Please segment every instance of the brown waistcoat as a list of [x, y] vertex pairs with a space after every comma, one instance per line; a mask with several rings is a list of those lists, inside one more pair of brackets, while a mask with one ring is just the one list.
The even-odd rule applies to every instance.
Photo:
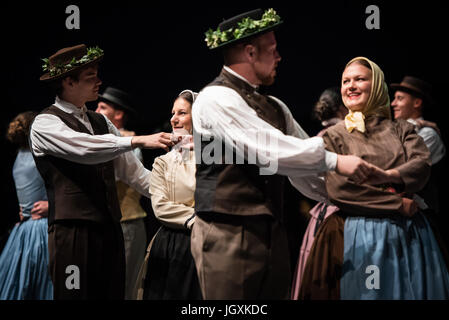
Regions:
[[[34, 158], [38, 169], [45, 182], [49, 205], [48, 221], [50, 225], [59, 220], [87, 220], [97, 222], [104, 222], [112, 220], [120, 221], [121, 217], [120, 207], [118, 202], [115, 181], [113, 161], [91, 165], [77, 163], [49, 155]], [[58, 116], [67, 126], [76, 131], [91, 134], [87, 128], [73, 116], [53, 106], [42, 110], [41, 114], [50, 114]], [[91, 111], [86, 111], [95, 135], [107, 134], [109, 131], [104, 116]]]
[[[195, 209], [197, 213], [215, 212], [236, 215], [257, 215], [266, 214], [282, 218], [284, 177], [279, 175], [260, 175], [259, 168], [256, 164], [225, 164], [223, 151], [222, 164], [212, 164], [208, 165], [203, 163], [197, 164], [196, 176]], [[238, 92], [248, 105], [256, 111], [259, 117], [286, 134], [285, 116], [280, 106], [272, 99], [256, 92], [254, 88], [242, 80], [230, 74], [226, 70], [222, 70], [221, 74], [208, 86], [216, 85], [228, 87]], [[201, 151], [207, 144], [211, 141], [201, 141]], [[234, 150], [234, 159], [236, 159]]]

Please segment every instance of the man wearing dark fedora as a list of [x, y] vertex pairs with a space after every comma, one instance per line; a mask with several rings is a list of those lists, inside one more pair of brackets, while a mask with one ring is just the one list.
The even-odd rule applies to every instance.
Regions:
[[418, 78], [411, 76], [405, 76], [400, 83], [393, 83], [389, 86], [395, 91], [392, 106], [395, 119], [402, 119], [406, 120], [414, 125], [417, 132], [423, 139], [431, 154], [432, 172], [428, 182], [424, 188], [418, 193], [425, 201], [428, 208], [426, 212], [433, 227], [435, 234], [440, 242], [440, 245], [447, 264], [449, 261], [449, 257], [447, 252], [448, 244], [447, 236], [442, 245], [440, 227], [447, 224], [447, 216], [440, 213], [440, 200], [439, 192], [441, 185], [447, 181], [438, 181], [444, 171], [444, 164], [442, 160], [446, 154], [446, 149], [435, 123], [424, 120], [423, 115], [425, 110], [436, 106], [432, 94], [432, 88], [430, 84]]
[[431, 93], [431, 85], [424, 81], [418, 78], [406, 75], [400, 83], [393, 83], [389, 86], [395, 91], [393, 102], [391, 104], [395, 119], [402, 119], [406, 120], [414, 125], [418, 134], [422, 137], [431, 154], [432, 168], [432, 175], [427, 186], [423, 191], [425, 195], [426, 202], [437, 212], [438, 210], [438, 191], [437, 184], [432, 182], [436, 178], [435, 173], [438, 164], [444, 156], [446, 152], [444, 144], [439, 134], [433, 126], [422, 125], [424, 119], [423, 114], [424, 108], [431, 108], [433, 104], [433, 99]]
[[47, 71], [40, 79], [53, 87], [56, 92], [55, 103], [42, 111], [35, 119], [32, 125], [30, 135], [30, 144], [37, 167], [45, 182], [49, 203], [49, 268], [54, 287], [54, 299], [124, 299], [125, 261], [122, 229], [119, 222], [121, 215], [115, 183], [115, 175], [149, 198], [150, 173], [130, 151], [135, 147], [168, 149], [172, 144], [169, 133], [160, 133], [147, 136], [121, 137], [116, 127], [103, 115], [87, 110], [85, 102], [97, 100], [101, 81], [98, 76], [98, 64], [103, 57], [103, 50], [97, 47], [88, 49], [84, 44], [61, 49], [44, 61], [43, 71]]
[[132, 107], [133, 103], [131, 98], [129, 94], [122, 90], [112, 87], [107, 87], [102, 94], [98, 95], [99, 99], [97, 105], [96, 112], [104, 114], [119, 130], [123, 136], [135, 135], [135, 132], [125, 129], [125, 127], [128, 123], [130, 119], [135, 118], [137, 114], [136, 110]]
[[[125, 298], [127, 300], [137, 299], [133, 293], [139, 270], [144, 260], [147, 240], [144, 218], [146, 217], [146, 213], [140, 204], [140, 194], [134, 189], [121, 180], [116, 178], [116, 186], [122, 217], [120, 221], [124, 238], [126, 265]], [[107, 87], [102, 94], [99, 94], [99, 100], [97, 106], [96, 112], [105, 115], [120, 132], [122, 136], [135, 136], [134, 132], [125, 129], [129, 119], [136, 116], [137, 112], [133, 107], [133, 103], [129, 94], [122, 90], [112, 87]], [[143, 163], [143, 156], [140, 148], [135, 148], [133, 152], [139, 160]]]
[[395, 92], [394, 100], [391, 104], [394, 114], [394, 118], [407, 120], [419, 128], [418, 133], [424, 140], [431, 153], [431, 159], [433, 165], [439, 162], [445, 155], [445, 147], [437, 131], [434, 126], [426, 126], [420, 125], [420, 121], [424, 120], [423, 115], [424, 108], [430, 108], [433, 103], [433, 99], [431, 93], [431, 85], [424, 81], [418, 78], [406, 75], [400, 83], [394, 83], [390, 85]]
[[[299, 191], [315, 200], [326, 201], [327, 197], [323, 182], [317, 175], [334, 169], [340, 173], [361, 182], [370, 174], [371, 168], [369, 164], [357, 157], [339, 155], [325, 150], [322, 137], [309, 138], [294, 119], [287, 106], [277, 98], [259, 93], [259, 85], [268, 86], [274, 83], [277, 66], [281, 59], [278, 52], [274, 29], [283, 22], [273, 9], [263, 10], [257, 9], [223, 21], [216, 30], [210, 29], [206, 34], [206, 42], [210, 49], [223, 51], [224, 66], [218, 77], [200, 92], [192, 108], [196, 157], [197, 161], [195, 201], [196, 221], [192, 229], [191, 247], [204, 299], [285, 299], [289, 297], [291, 277], [288, 247], [282, 212], [284, 192], [283, 187], [286, 175]], [[217, 149], [226, 150], [216, 161], [208, 158], [211, 149], [215, 160]], [[230, 149], [233, 154], [230, 162], [227, 153]]]

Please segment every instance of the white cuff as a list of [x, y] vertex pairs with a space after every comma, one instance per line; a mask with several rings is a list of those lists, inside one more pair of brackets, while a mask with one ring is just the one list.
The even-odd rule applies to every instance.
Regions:
[[337, 155], [336, 153], [325, 150], [325, 162], [327, 170], [328, 171], [334, 171], [336, 167], [337, 161]]
[[131, 141], [133, 137], [131, 136], [129, 137], [117, 137], [117, 146], [120, 150], [124, 150], [128, 151], [132, 150], [132, 146]]

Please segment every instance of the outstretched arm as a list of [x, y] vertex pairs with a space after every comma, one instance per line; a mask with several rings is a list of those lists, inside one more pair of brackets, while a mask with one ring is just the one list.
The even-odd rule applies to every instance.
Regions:
[[162, 148], [166, 149], [174, 144], [168, 137], [169, 133], [159, 133], [154, 135], [135, 137], [122, 137], [110, 121], [105, 117], [110, 133], [102, 135], [93, 135], [86, 133], [75, 131], [69, 127], [55, 115], [47, 114], [41, 114], [36, 117], [33, 123], [30, 134], [31, 145], [33, 154], [38, 157], [46, 155], [54, 156], [78, 163], [85, 164], [96, 164], [106, 162], [114, 159], [119, 155], [130, 150], [134, 147], [153, 148]]

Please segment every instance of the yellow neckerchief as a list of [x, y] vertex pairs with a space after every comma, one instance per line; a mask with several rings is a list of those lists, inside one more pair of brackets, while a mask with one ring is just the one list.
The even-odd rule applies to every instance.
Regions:
[[362, 111], [351, 112], [351, 109], [345, 118], [345, 125], [349, 133], [356, 129], [361, 132], [365, 132], [365, 123], [364, 119], [368, 116], [373, 115], [381, 116], [386, 118], [391, 119], [390, 106], [390, 102], [387, 85], [384, 79], [384, 74], [377, 64], [364, 57], [357, 57], [348, 62], [346, 67], [355, 61], [360, 60], [365, 60], [370, 64], [372, 73], [372, 85], [370, 95], [367, 102]]
[[348, 131], [348, 132], [352, 132], [355, 128], [356, 129], [361, 132], [365, 132], [365, 123], [364, 121], [365, 117], [363, 113], [359, 111], [353, 112], [350, 109], [349, 112], [346, 116], [345, 119], [345, 125]]

